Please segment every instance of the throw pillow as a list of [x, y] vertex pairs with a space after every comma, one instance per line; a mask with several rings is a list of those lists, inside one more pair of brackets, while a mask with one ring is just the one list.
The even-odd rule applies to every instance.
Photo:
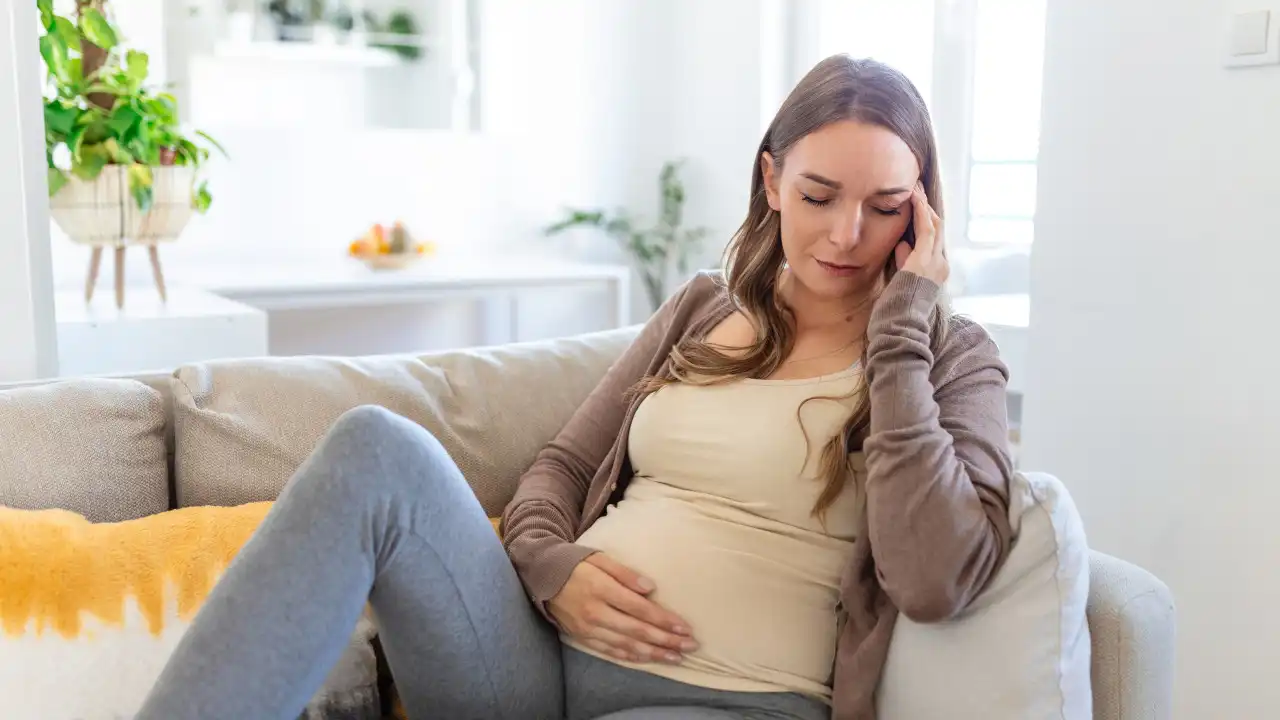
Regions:
[[1042, 474], [1016, 474], [1011, 484], [1010, 516], [1017, 536], [1007, 560], [986, 589], [959, 618], [944, 623], [920, 624], [903, 617], [898, 618], [877, 699], [879, 720], [1023, 720], [1027, 718], [1092, 719], [1091, 646], [1086, 614], [1089, 585], [1089, 555], [1081, 518], [1065, 487], [1054, 477]]
[[4, 441], [0, 446], [0, 505], [30, 510], [60, 508], [76, 511], [94, 522], [111, 522], [134, 519], [169, 509], [168, 463], [166, 453], [166, 414], [164, 397], [154, 389], [134, 380], [82, 379], [0, 390], [0, 427], [4, 428]]
[[[0, 647], [0, 717], [51, 720], [108, 720], [134, 715], [213, 585], [268, 511], [269, 502], [234, 507], [181, 509], [121, 523], [93, 524], [77, 514], [61, 510], [28, 511], [0, 508]], [[362, 618], [338, 664], [301, 716], [309, 720], [338, 717], [348, 720], [370, 720], [380, 717], [371, 621]]]

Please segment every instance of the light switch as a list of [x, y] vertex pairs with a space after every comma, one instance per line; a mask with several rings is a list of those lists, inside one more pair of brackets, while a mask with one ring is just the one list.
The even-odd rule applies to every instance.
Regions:
[[1280, 14], [1274, 8], [1234, 13], [1229, 17], [1225, 31], [1224, 64], [1228, 67], [1243, 67], [1280, 64]]
[[1233, 18], [1231, 32], [1231, 53], [1235, 56], [1257, 55], [1266, 53], [1268, 48], [1270, 17], [1270, 11], [1262, 10], [1236, 14]]

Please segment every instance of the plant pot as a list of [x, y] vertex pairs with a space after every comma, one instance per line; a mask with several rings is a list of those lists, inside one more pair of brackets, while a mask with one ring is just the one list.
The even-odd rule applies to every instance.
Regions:
[[153, 205], [146, 213], [139, 209], [130, 191], [126, 166], [110, 165], [94, 181], [85, 181], [73, 176], [50, 200], [50, 213], [53, 220], [72, 241], [92, 248], [85, 294], [86, 302], [92, 299], [104, 248], [114, 248], [116, 305], [122, 308], [124, 303], [124, 252], [129, 245], [147, 246], [155, 283], [162, 299], [167, 297], [157, 248], [158, 244], [177, 240], [195, 212], [192, 206], [191, 192], [196, 170], [187, 166], [153, 166]]
[[49, 199], [51, 218], [73, 242], [91, 246], [155, 245], [177, 240], [195, 212], [190, 201], [195, 169], [188, 166], [153, 167], [153, 206], [147, 213], [139, 209], [130, 192], [126, 166], [110, 165], [93, 181], [85, 181], [73, 176], [65, 186]]

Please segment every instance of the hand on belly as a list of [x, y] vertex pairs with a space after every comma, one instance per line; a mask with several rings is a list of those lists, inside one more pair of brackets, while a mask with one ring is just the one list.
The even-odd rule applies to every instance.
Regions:
[[696, 631], [699, 649], [684, 652], [684, 667], [718, 676], [733, 678], [760, 678], [790, 686], [821, 687], [832, 669], [837, 629], [836, 592], [842, 556], [817, 551], [812, 543], [779, 532], [656, 503], [640, 503], [618, 508], [587, 531], [578, 542], [607, 553], [610, 558], [649, 577], [657, 587], [645, 598], [677, 614]]
[[551, 613], [569, 635], [599, 652], [630, 662], [663, 662], [675, 664], [683, 662], [685, 653], [697, 650], [698, 645], [686, 620], [664, 608], [648, 597], [656, 588], [653, 582], [598, 551], [578, 565], [562, 589], [549, 603]]

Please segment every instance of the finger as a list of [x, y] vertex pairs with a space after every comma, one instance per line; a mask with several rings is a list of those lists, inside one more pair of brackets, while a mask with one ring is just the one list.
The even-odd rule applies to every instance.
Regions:
[[913, 213], [913, 220], [918, 232], [922, 229], [927, 230], [934, 230], [938, 217], [930, 204], [927, 196], [923, 189], [918, 188], [912, 193]]
[[630, 616], [689, 640], [692, 633], [689, 623], [679, 616], [644, 596], [629, 592], [623, 587], [616, 592], [605, 592], [604, 599], [609, 605]]
[[895, 247], [894, 251], [897, 270], [902, 270], [910, 256], [912, 251], [911, 246], [905, 241], [900, 241]]
[[913, 213], [912, 220], [916, 238], [916, 250], [931, 256], [934, 251], [934, 240], [935, 230], [934, 215], [922, 190], [918, 188], [912, 193]]
[[672, 651], [656, 647], [650, 644], [606, 627], [597, 627], [591, 633], [591, 637], [625, 654], [632, 662], [642, 662], [646, 661], [676, 663], [680, 662], [684, 659]]
[[597, 621], [599, 625], [650, 645], [674, 652], [695, 650], [697, 646], [691, 639], [668, 632], [648, 622], [639, 619], [629, 614], [610, 607], [600, 612]]
[[624, 649], [615, 647], [601, 640], [589, 637], [585, 637], [580, 639], [589, 647], [599, 652], [624, 661], [633, 662], [640, 662], [640, 658], [634, 656], [629, 652]]
[[640, 574], [602, 553], [596, 553], [586, 558], [588, 562], [601, 569], [627, 588], [642, 595], [646, 595], [652, 592], [656, 587], [653, 581], [640, 575]]
[[941, 219], [934, 212], [933, 251], [934, 259], [945, 258], [946, 254], [944, 228]]

